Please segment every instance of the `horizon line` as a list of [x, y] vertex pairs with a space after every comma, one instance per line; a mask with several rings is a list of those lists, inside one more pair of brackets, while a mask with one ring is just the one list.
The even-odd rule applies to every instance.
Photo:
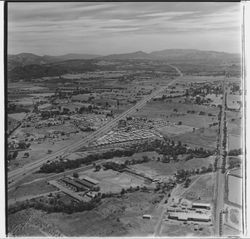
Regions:
[[39, 54], [31, 52], [27, 52], [11, 53], [6, 54], [9, 55], [14, 55], [27, 54], [31, 54], [36, 55], [41, 57], [46, 56], [51, 56], [56, 57], [68, 55], [72, 54], [77, 55], [84, 55], [82, 54], [89, 55], [95, 55], [98, 57], [102, 57], [111, 55], [124, 54], [129, 54], [133, 53], [142, 52], [148, 54], [150, 54], [154, 52], [169, 50], [193, 50], [198, 51], [215, 52], [231, 54], [241, 54], [241, 52], [232, 52], [213, 50], [208, 50], [189, 48], [166, 48], [161, 50], [156, 50], [148, 52], [143, 50], [141, 50], [130, 52], [112, 53], [106, 54], [88, 53], [77, 53], [71, 52], [57, 55], [50, 54], [52, 55], [44, 54]]

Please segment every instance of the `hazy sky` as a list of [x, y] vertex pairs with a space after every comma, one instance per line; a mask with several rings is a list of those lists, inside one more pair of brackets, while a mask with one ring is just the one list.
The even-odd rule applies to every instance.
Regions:
[[101, 54], [124, 53], [142, 50], [148, 52], [172, 48], [210, 50], [232, 52], [240, 52], [240, 23], [241, 25], [240, 12], [241, 6], [239, 2], [231, 3], [198, 3], [182, 3], [175, 2], [157, 3], [141, 2], [134, 3], [130, 2], [107, 2], [49, 3], [26, 3], [10, 2], [8, 5], [8, 46], [9, 54], [14, 54], [24, 52], [29, 52], [41, 55], [47, 54], [52, 55], [58, 55], [68, 53], [78, 53]]

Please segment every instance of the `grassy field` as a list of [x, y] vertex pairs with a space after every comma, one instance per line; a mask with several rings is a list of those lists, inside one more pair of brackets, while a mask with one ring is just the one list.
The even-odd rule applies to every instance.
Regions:
[[200, 230], [196, 231], [194, 230], [194, 226], [186, 225], [185, 226], [182, 222], [176, 223], [164, 222], [162, 225], [162, 229], [161, 236], [170, 237], [178, 237], [182, 236], [189, 237], [208, 237], [213, 235], [213, 229], [211, 226], [207, 226], [207, 225], [203, 227], [202, 228], [201, 232]]
[[146, 163], [134, 165], [130, 167], [142, 172], [146, 174], [163, 175], [174, 175], [177, 170], [184, 169], [188, 169], [186, 170], [198, 168], [204, 167], [202, 166], [208, 167], [208, 165], [214, 161], [214, 157], [212, 155], [211, 157], [205, 158], [196, 158], [186, 161], [181, 161], [174, 163], [176, 162], [164, 163], [155, 161], [151, 161]]
[[[216, 122], [217, 120], [218, 108], [192, 104], [188, 104], [175, 102], [159, 102], [151, 101], [144, 107], [139, 111], [134, 114], [134, 116], [139, 117], [145, 117], [155, 119], [159, 119], [159, 118], [175, 123], [182, 122], [182, 125], [198, 128], [204, 127], [208, 127], [210, 123]], [[186, 112], [189, 111], [194, 111], [197, 113], [191, 114]], [[205, 115], [198, 115], [201, 111], [205, 112]], [[208, 116], [209, 112], [213, 116]], [[173, 112], [176, 108], [177, 112]]]
[[[39, 159], [48, 155], [48, 149], [52, 150], [53, 152], [63, 148], [81, 139], [84, 134], [80, 133], [76, 134], [74, 134], [70, 136], [70, 138], [58, 141], [52, 142], [52, 140], [47, 140], [40, 144], [34, 143], [32, 143], [29, 149], [18, 153], [18, 157], [14, 160], [11, 161], [9, 165], [9, 169], [10, 171], [17, 168], [17, 167], [21, 167], [30, 162], [35, 161]], [[25, 152], [29, 152], [29, 156], [30, 157], [26, 158], [23, 157]]]
[[242, 196], [241, 198], [242, 192], [242, 178], [236, 177], [232, 175], [228, 175], [228, 199], [229, 201], [238, 205], [242, 205]]
[[204, 175], [197, 180], [182, 196], [182, 197], [192, 201], [207, 202], [211, 202], [213, 199], [213, 193], [215, 178], [215, 174], [213, 173], [208, 174]]
[[92, 169], [90, 170], [84, 171], [83, 173], [79, 173], [79, 177], [81, 178], [82, 176], [86, 175], [98, 181], [99, 181], [99, 185], [101, 189], [100, 191], [103, 193], [110, 192], [120, 192], [122, 188], [129, 188], [130, 186], [134, 187], [139, 186], [144, 186], [144, 180], [141, 178], [125, 173], [121, 173], [111, 170], [101, 170], [97, 172], [96, 172]]
[[231, 150], [236, 149], [243, 148], [242, 143], [242, 139], [243, 135], [235, 135], [229, 134], [228, 137], [228, 149]]
[[26, 113], [15, 113], [11, 114], [8, 114], [8, 117], [12, 118], [16, 120], [21, 121], [26, 115]]
[[143, 214], [151, 213], [154, 207], [155, 202], [159, 200], [159, 195], [150, 193], [138, 192], [125, 194], [123, 197], [117, 198], [105, 198], [100, 205], [94, 210], [71, 214], [71, 215], [59, 213], [45, 214], [43, 220], [56, 226], [65, 236], [129, 236], [145, 236], [152, 235], [154, 228], [154, 222], [150, 220], [145, 221], [142, 217]]
[[171, 137], [175, 140], [178, 141], [180, 141], [192, 147], [201, 147], [209, 149], [215, 149], [216, 147], [217, 131], [217, 127], [213, 127], [213, 128], [200, 129], [195, 131], [196, 132], [190, 132], [180, 135]]
[[38, 195], [41, 194], [54, 191], [57, 190], [55, 187], [50, 185], [43, 181], [41, 182], [35, 182], [31, 184], [27, 184], [20, 186], [19, 185], [16, 189], [9, 192], [8, 193], [8, 197], [9, 199], [13, 199], [22, 197]]

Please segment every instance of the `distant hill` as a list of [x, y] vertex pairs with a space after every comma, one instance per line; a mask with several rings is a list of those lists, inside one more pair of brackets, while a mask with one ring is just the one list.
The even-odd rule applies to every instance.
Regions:
[[99, 57], [100, 57], [100, 55], [84, 54], [67, 54], [59, 56], [53, 56], [47, 55], [41, 56], [30, 53], [19, 53], [21, 54], [12, 55], [8, 55], [8, 70], [12, 70], [16, 67], [21, 67], [29, 65], [40, 65], [57, 62], [69, 60], [78, 59], [84, 59], [82, 60], [89, 59], [93, 59]]
[[113, 60], [117, 59], [118, 60], [135, 59], [151, 59], [152, 57], [151, 55], [142, 51], [138, 51], [136, 52], [120, 54], [114, 54], [101, 57], [103, 59], [109, 60]]
[[179, 61], [177, 62], [184, 61], [194, 61], [211, 62], [211, 63], [215, 61], [223, 61], [228, 63], [233, 61], [239, 62], [240, 58], [240, 55], [238, 54], [229, 53], [213, 51], [206, 51], [191, 49], [166, 49], [168, 50], [155, 51], [150, 53], [151, 56], [155, 58], [159, 58], [174, 62]]
[[142, 51], [138, 51], [130, 53], [120, 54], [115, 54], [104, 56], [81, 54], [70, 54], [59, 56], [40, 56], [29, 53], [23, 53], [16, 55], [8, 55], [8, 80], [32, 79], [47, 76], [56, 76], [68, 73], [79, 73], [88, 71], [105, 70], [116, 70], [116, 65], [103, 65], [103, 66], [96, 64], [100, 61], [116, 61], [121, 63], [117, 64], [123, 65], [123, 61], [130, 60], [135, 61], [129, 64], [137, 64], [140, 60], [148, 60], [153, 61], [158, 60], [165, 61], [168, 63], [174, 64], [179, 67], [185, 74], [189, 74], [203, 72], [214, 72], [215, 76], [219, 71], [219, 74], [223, 74], [227, 65], [235, 66], [235, 70], [231, 67], [232, 70], [239, 74], [240, 70], [240, 55], [222, 52], [210, 51], [205, 51], [190, 49], [166, 49], [168, 50], [157, 51], [146, 53]]
[[222, 52], [210, 51], [206, 51], [190, 49], [165, 49], [167, 50], [155, 51], [154, 51], [150, 53], [146, 53], [142, 51], [132, 52], [133, 53], [119, 54], [114, 54], [102, 57], [104, 59], [113, 60], [118, 59], [116, 60], [135, 59], [141, 59], [162, 60], [166, 60], [170, 62], [184, 62], [188, 61], [203, 62], [211, 62], [217, 61], [234, 62], [234, 61], [239, 62], [240, 58], [240, 54], [235, 54]]

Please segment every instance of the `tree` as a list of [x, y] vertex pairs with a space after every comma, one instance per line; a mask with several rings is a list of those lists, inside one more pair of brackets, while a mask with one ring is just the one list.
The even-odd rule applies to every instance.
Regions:
[[25, 158], [29, 157], [29, 152], [25, 152], [24, 155], [24, 157], [27, 157]]
[[190, 183], [191, 183], [191, 179], [189, 178], [187, 178], [184, 184], [185, 189], [186, 188], [189, 187]]
[[51, 154], [52, 152], [52, 150], [50, 149], [48, 149], [48, 154]]
[[100, 165], [96, 165], [95, 168], [95, 170], [96, 172], [100, 171], [101, 167]]
[[13, 155], [13, 159], [15, 159], [17, 157], [18, 153], [18, 151], [14, 151]]
[[74, 178], [79, 178], [79, 174], [76, 172], [74, 172], [73, 175]]
[[122, 188], [121, 193], [121, 195], [124, 195], [126, 191], [124, 188]]

